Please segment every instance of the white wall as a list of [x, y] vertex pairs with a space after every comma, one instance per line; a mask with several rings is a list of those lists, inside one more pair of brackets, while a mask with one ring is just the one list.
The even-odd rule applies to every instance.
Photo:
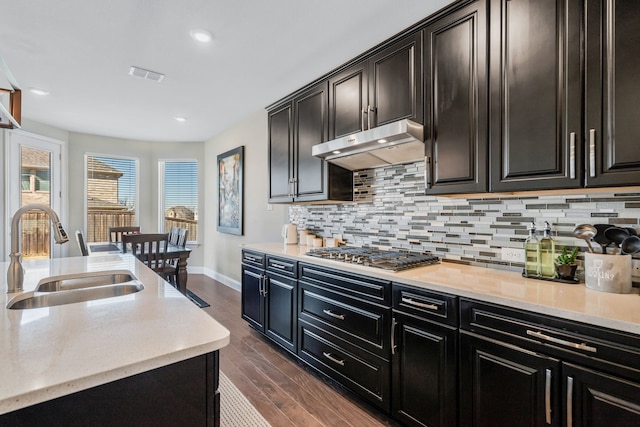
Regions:
[[[288, 212], [287, 205], [271, 205], [272, 210], [268, 210], [268, 168], [267, 115], [266, 110], [260, 110], [218, 135], [205, 142], [205, 161], [208, 166], [205, 171], [205, 206], [208, 217], [205, 227], [205, 239], [204, 264], [206, 273], [225, 283], [235, 286], [241, 281], [241, 244], [279, 241], [282, 225], [287, 222]], [[216, 230], [218, 201], [217, 155], [244, 144], [244, 235], [240, 236], [222, 233]]]

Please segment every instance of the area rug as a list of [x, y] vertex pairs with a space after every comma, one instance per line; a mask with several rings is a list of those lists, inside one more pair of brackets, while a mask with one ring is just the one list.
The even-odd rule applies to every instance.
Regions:
[[200, 308], [209, 307], [209, 304], [196, 295], [194, 293], [187, 289], [187, 293], [186, 296]]
[[220, 371], [219, 392], [220, 390], [220, 423], [221, 427], [270, 427], [270, 425], [264, 418], [222, 371]]

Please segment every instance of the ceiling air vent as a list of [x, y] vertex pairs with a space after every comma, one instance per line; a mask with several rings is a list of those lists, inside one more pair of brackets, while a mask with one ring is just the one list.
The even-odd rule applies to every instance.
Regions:
[[158, 82], [158, 83], [162, 81], [164, 77], [164, 74], [144, 69], [139, 67], [131, 66], [130, 68], [129, 75]]

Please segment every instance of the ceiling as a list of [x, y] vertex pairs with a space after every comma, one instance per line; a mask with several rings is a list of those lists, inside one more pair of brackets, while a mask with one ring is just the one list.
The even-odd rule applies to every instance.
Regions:
[[[179, 0], [0, 0], [3, 18], [0, 27], [0, 51], [23, 91], [22, 117], [73, 132], [147, 141], [204, 141], [422, 19], [451, 2], [447, 0]], [[129, 76], [130, 65], [166, 74], [160, 83]], [[214, 35], [211, 43], [196, 43], [188, 33], [195, 28], [206, 29]], [[30, 87], [50, 92], [45, 97], [30, 93]], [[176, 116], [187, 117], [186, 123], [175, 121]], [[0, 87], [7, 87], [6, 80], [0, 79]]]

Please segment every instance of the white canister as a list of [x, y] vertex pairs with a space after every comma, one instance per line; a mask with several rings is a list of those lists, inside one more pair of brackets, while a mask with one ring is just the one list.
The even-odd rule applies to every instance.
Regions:
[[313, 234], [307, 234], [306, 239], [306, 245], [309, 246], [313, 246], [313, 240], [314, 240], [316, 236]]
[[325, 246], [328, 247], [335, 247], [337, 246], [337, 242], [335, 238], [326, 238], [325, 241]]
[[632, 265], [631, 255], [618, 255], [600, 254], [587, 252], [585, 255], [585, 283], [587, 288], [599, 291], [605, 292], [625, 294], [631, 292], [632, 286], [632, 281], [631, 277]]
[[323, 247], [323, 239], [321, 238], [314, 238], [312, 244], [313, 247]]
[[304, 229], [299, 231], [299, 244], [302, 245], [307, 245], [307, 237], [309, 233], [308, 230]]

